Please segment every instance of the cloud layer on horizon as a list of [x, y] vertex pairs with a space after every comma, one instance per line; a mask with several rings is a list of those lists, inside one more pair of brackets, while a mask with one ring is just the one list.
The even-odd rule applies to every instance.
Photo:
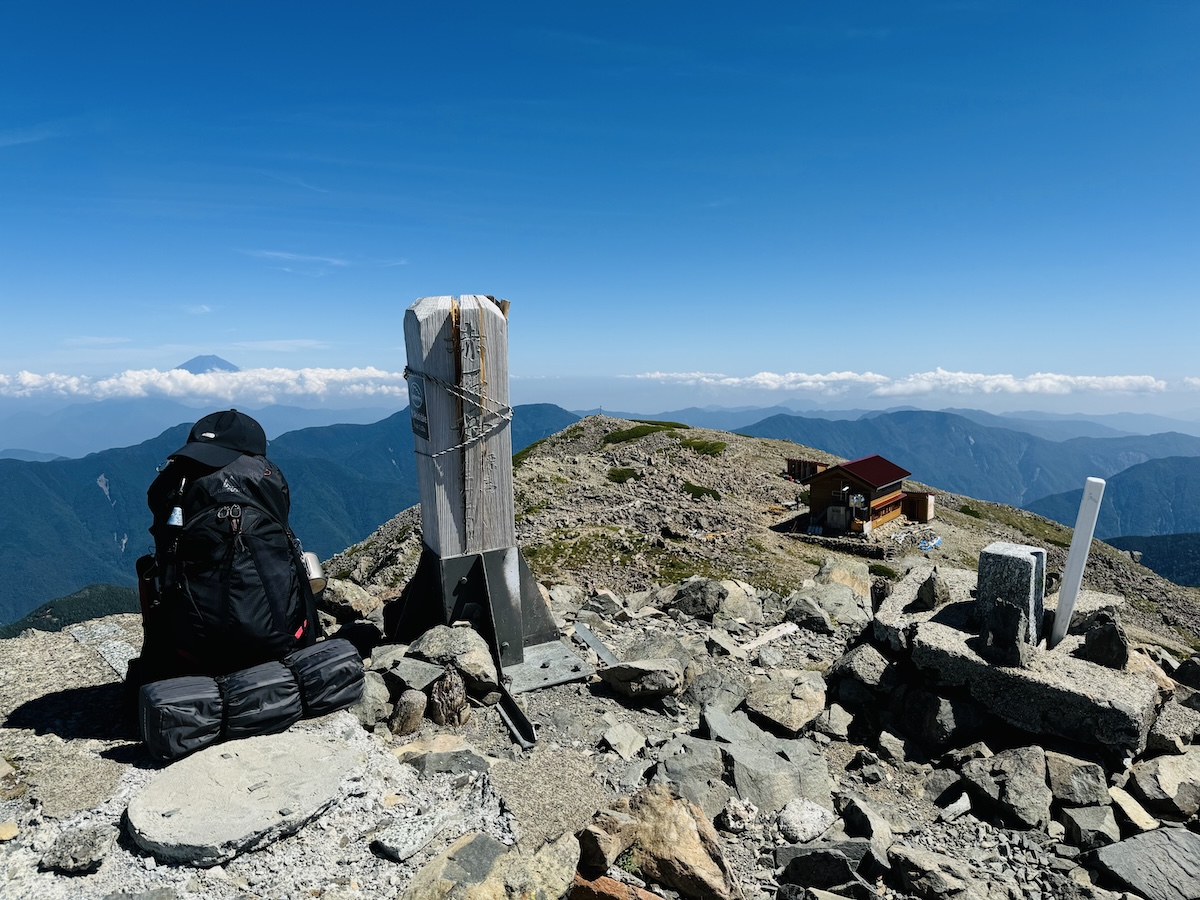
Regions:
[[238, 372], [218, 371], [196, 374], [180, 369], [161, 371], [156, 369], [130, 370], [101, 378], [53, 373], [39, 374], [23, 371], [13, 375], [0, 374], [0, 398], [61, 397], [88, 400], [155, 397], [182, 400], [201, 400], [248, 403], [273, 403], [297, 398], [342, 399], [407, 399], [407, 389], [402, 372], [391, 372], [372, 367], [359, 368], [269, 368], [247, 369]]
[[[102, 377], [21, 371], [14, 375], [0, 374], [0, 398], [54, 397], [87, 400], [156, 397], [182, 400], [269, 403], [305, 398], [322, 400], [363, 399], [408, 399], [403, 373], [371, 367], [350, 368], [262, 368], [194, 374], [180, 368], [163, 371], [155, 369], [131, 370]], [[761, 372], [747, 377], [705, 372], [650, 372], [628, 377], [633, 380], [671, 386], [795, 393], [813, 396], [837, 397], [852, 394], [880, 398], [918, 397], [932, 394], [1059, 396], [1074, 394], [1158, 395], [1171, 390], [1200, 391], [1200, 378], [1188, 377], [1175, 384], [1149, 375], [1088, 376], [1041, 373], [1022, 376], [945, 371], [941, 369], [895, 377], [868, 372], [833, 372], [822, 374]]]
[[[928, 372], [914, 373], [898, 378], [871, 373], [835, 372], [823, 374], [762, 372], [751, 376], [729, 376], [717, 373], [644, 373], [635, 377], [664, 384], [803, 392], [827, 396], [842, 395], [858, 388], [867, 396], [892, 398], [940, 393], [959, 394], [1001, 394], [1062, 395], [1076, 393], [1110, 393], [1129, 394], [1162, 393], [1170, 388], [1166, 381], [1147, 375], [1088, 376], [1051, 373], [1036, 373], [1026, 376], [957, 372], [937, 368]], [[1187, 389], [1200, 388], [1200, 379], [1186, 378], [1181, 385]]]

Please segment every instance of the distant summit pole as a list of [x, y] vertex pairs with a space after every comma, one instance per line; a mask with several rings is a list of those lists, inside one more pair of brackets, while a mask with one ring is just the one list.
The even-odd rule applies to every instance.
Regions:
[[531, 724], [509, 694], [587, 677], [592, 671], [561, 642], [551, 613], [516, 542], [507, 353], [507, 302], [480, 295], [427, 297], [416, 301], [406, 312], [404, 324], [410, 406], [421, 508], [423, 551], [417, 570], [398, 600], [385, 608], [385, 630], [389, 639], [408, 643], [435, 626], [467, 621], [489, 641], [501, 678], [500, 710], [515, 737], [527, 747], [535, 740]]

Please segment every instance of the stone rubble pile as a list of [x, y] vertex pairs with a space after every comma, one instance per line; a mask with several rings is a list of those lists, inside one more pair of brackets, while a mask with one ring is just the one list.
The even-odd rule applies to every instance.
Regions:
[[[466, 626], [436, 627], [410, 645], [368, 646], [366, 691], [355, 709], [295, 726], [287, 732], [217, 745], [160, 770], [117, 734], [73, 735], [79, 755], [116, 762], [121, 775], [109, 797], [49, 814], [56, 787], [37, 770], [63, 743], [51, 724], [33, 726], [36, 692], [2, 711], [23, 742], [0, 773], [0, 896], [7, 898], [363, 897], [792, 898], [1136, 898], [1184, 900], [1200, 895], [1200, 667], [1153, 645], [1131, 645], [1120, 629], [1122, 598], [1083, 591], [1067, 639], [1052, 651], [1037, 643], [1055, 609], [1054, 596], [999, 603], [991, 576], [917, 559], [883, 592], [864, 563], [831, 560], [787, 597], [740, 581], [698, 578], [625, 594], [564, 584], [544, 590], [565, 638], [597, 668], [597, 677], [519, 696], [540, 737], [529, 751], [513, 745], [494, 711], [501, 681], [485, 641]], [[369, 633], [378, 618], [379, 597], [335, 586], [340, 618]], [[0, 670], [16, 670], [24, 637], [0, 645]], [[87, 770], [62, 769], [63, 782], [87, 779]]]

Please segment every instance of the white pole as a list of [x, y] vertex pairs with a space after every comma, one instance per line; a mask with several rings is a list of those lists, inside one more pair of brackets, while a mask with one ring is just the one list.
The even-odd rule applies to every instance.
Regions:
[[1101, 478], [1089, 477], [1086, 482], [1067, 559], [1056, 612], [1047, 648], [1054, 648], [1066, 634], [1082, 580], [1083, 572], [1087, 561], [1106, 482]]

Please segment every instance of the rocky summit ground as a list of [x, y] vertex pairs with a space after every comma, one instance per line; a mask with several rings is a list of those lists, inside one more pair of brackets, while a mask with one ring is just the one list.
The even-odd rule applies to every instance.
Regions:
[[[662, 426], [592, 415], [520, 452], [514, 478], [518, 541], [539, 578], [546, 583], [570, 581], [583, 587], [635, 592], [697, 574], [720, 578], [738, 578], [785, 594], [816, 573], [826, 556], [843, 556], [837, 550], [785, 534], [786, 522], [805, 510], [806, 490], [785, 476], [785, 459], [796, 457], [832, 463], [843, 461], [833, 455], [786, 441], [755, 438], [698, 428]], [[936, 490], [937, 471], [915, 472], [906, 487], [936, 491], [937, 520], [926, 527], [890, 524], [868, 540], [900, 558], [916, 551], [917, 538], [928, 533], [943, 538], [940, 546], [922, 556], [939, 563], [974, 569], [981, 549], [996, 540], [1026, 543], [1047, 549], [1049, 571], [1063, 571], [1072, 530], [1027, 511]], [[1133, 562], [1128, 554], [1095, 540], [1083, 586], [1123, 595], [1131, 601], [1130, 619], [1166, 638], [1200, 646], [1200, 589], [1180, 587]], [[347, 577], [383, 597], [395, 596], [413, 572], [420, 554], [419, 509], [413, 508], [398, 515], [365, 541], [334, 557], [326, 568], [337, 577]]]
[[[1052, 572], [1062, 568], [1070, 531], [1020, 510], [939, 493], [935, 522], [890, 524], [858, 548], [792, 537], [785, 524], [806, 509], [804, 488], [782, 475], [786, 457], [835, 458], [788, 443], [594, 415], [518, 454], [515, 478], [518, 536], [566, 644], [598, 675], [517, 696], [538, 740], [522, 750], [498, 715], [488, 655], [459, 628], [435, 630], [410, 646], [380, 644], [369, 651], [364, 699], [351, 710], [301, 722], [282, 734], [215, 745], [169, 766], [153, 762], [120, 723], [120, 670], [139, 641], [137, 617], [113, 617], [57, 634], [29, 632], [0, 644], [0, 898], [450, 897], [789, 898], [1200, 898], [1200, 749], [1200, 685], [1188, 656], [1200, 631], [1197, 592], [1172, 585], [1097, 542], [1085, 579], [1089, 603], [1063, 657], [1038, 656], [1026, 670], [980, 666], [968, 649], [921, 643], [968, 608], [979, 551], [996, 540], [1045, 547]], [[327, 563], [326, 623], [371, 631], [414, 572], [421, 547], [419, 514], [410, 509]], [[336, 760], [339, 778], [289, 777], [288, 753]], [[922, 554], [916, 542], [937, 535], [942, 543]], [[1006, 678], [970, 688], [978, 674]], [[927, 587], [935, 564], [943, 586]], [[913, 475], [936, 486], [936, 471]]]

